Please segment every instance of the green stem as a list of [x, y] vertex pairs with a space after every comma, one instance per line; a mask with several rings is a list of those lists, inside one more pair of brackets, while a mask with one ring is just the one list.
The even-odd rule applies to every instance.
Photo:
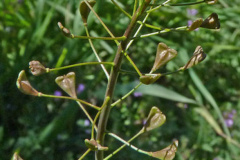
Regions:
[[[164, 3], [157, 7], [149, 9], [147, 12], [147, 13], [151, 13], [151, 12], [156, 10], [163, 6], [164, 5], [168, 5], [166, 4], [172, 0], [168, 0], [164, 2]], [[154, 5], [156, 3], [152, 4], [149, 5]], [[154, 6], [152, 6], [152, 7], [153, 7]]]
[[138, 23], [146, 27], [158, 30], [163, 30], [161, 29], [163, 28], [159, 27], [145, 23], [144, 23], [140, 21], [138, 21]]
[[142, 76], [142, 74], [138, 68], [132, 60], [128, 55], [127, 52], [124, 52], [124, 54], [127, 59], [131, 64], [137, 72], [139, 76]]
[[47, 73], [52, 71], [63, 70], [61, 69], [66, 69], [74, 67], [82, 66], [87, 65], [100, 65], [98, 64], [112, 65], [113, 67], [114, 63], [112, 62], [84, 62], [86, 63], [81, 63], [70, 65], [57, 68], [49, 69], [48, 68]]
[[143, 84], [141, 82], [130, 91], [121, 98], [116, 101], [110, 105], [112, 106], [110, 107], [114, 107], [115, 106], [119, 103], [126, 98], [131, 94], [138, 88]]
[[132, 16], [133, 14], [134, 16], [134, 12], [135, 13], [137, 8], [138, 0], [135, 0], [134, 5]]
[[186, 3], [172, 4], [163, 4], [165, 3], [161, 4], [150, 4], [150, 6], [158, 6], [154, 8], [147, 11], [147, 13], [153, 12], [154, 11], [164, 6], [164, 7], [169, 6], [183, 6], [194, 5], [206, 2], [203, 0], [204, 1], [194, 2]]
[[[102, 25], [112, 38], [116, 38], [115, 37], [112, 33], [104, 23], [98, 15], [91, 6], [86, 0], [83, 1], [88, 5], [88, 6], [90, 9], [94, 14], [100, 22]], [[119, 45], [119, 44], [118, 40], [114, 40], [117, 45]]]
[[84, 107], [81, 103], [77, 101], [77, 103], [83, 111], [90, 121], [91, 123], [94, 127], [96, 132], [97, 132], [97, 128], [96, 125], [95, 125], [93, 120]]
[[[112, 99], [115, 87], [119, 73], [121, 67], [122, 61], [127, 45], [129, 41], [129, 37], [130, 37], [137, 22], [139, 17], [140, 17], [147, 7], [151, 0], [145, 0], [143, 4], [143, 6], [139, 6], [139, 7], [132, 17], [131, 21], [124, 34], [125, 37], [127, 37], [126, 40], [121, 41], [121, 42], [118, 46], [114, 61], [114, 65], [110, 74], [110, 78], [108, 84], [106, 92], [105, 97], [110, 97], [110, 99], [106, 106], [107, 107], [102, 108], [98, 124], [98, 130], [96, 138], [100, 145], [104, 146], [104, 142], [106, 126], [108, 121], [109, 114], [110, 114]], [[103, 151], [99, 151], [101, 150], [95, 152], [95, 159], [98, 160], [103, 160]]]
[[141, 150], [135, 147], [134, 149], [130, 143], [132, 141], [137, 138], [137, 137], [143, 133], [142, 130], [139, 132], [128, 141], [127, 142], [116, 135], [112, 133], [108, 133], [108, 135], [110, 135], [120, 141], [124, 143], [125, 144], [121, 146], [105, 158], [103, 159], [106, 160], [107, 160], [117, 153], [125, 147], [128, 146], [132, 147], [132, 148], [141, 153], [149, 155], [148, 152]]
[[[144, 25], [142, 23], [138, 28], [133, 37], [136, 37], [137, 36]], [[126, 52], [127, 51], [129, 47], [130, 47], [134, 40], [135, 39], [131, 39], [128, 43], [126, 48]], [[147, 14], [142, 22], [143, 23], [145, 23], [148, 18], [150, 14], [151, 13], [147, 13]], [[154, 0], [153, 3], [154, 4], [156, 0]], [[151, 6], [151, 8], [152, 8], [152, 7]]]
[[78, 160], [82, 160], [91, 150], [92, 149], [88, 149]]
[[43, 97], [54, 98], [67, 99], [77, 101], [86, 105], [95, 109], [99, 111], [101, 108], [92, 104], [87, 102], [80, 99], [70, 97], [64, 96], [58, 96], [45, 94], [41, 93], [40, 95], [39, 93], [39, 97]]
[[121, 37], [113, 37], [115, 38], [111, 37], [95, 37], [81, 36], [73, 35], [73, 33], [71, 38], [75, 39], [73, 38], [86, 39], [94, 39], [109, 40], [121, 40], [119, 41], [124, 40], [127, 38], [123, 36]]
[[124, 10], [113, 0], [111, 0], [114, 5], [122, 12], [128, 17], [129, 17], [131, 20], [132, 16]]
[[[91, 39], [89, 39], [89, 42], [92, 49], [99, 63], [100, 62], [101, 63], [102, 62], [99, 56], [98, 55], [96, 50], [93, 44]], [[109, 78], [109, 74], [107, 70], [106, 69], [102, 63], [101, 66], [107, 78], [108, 80]], [[89, 37], [89, 32], [87, 26], [88, 25], [84, 25], [87, 36]]]
[[132, 39], [139, 39], [148, 37], [153, 36], [160, 34], [165, 33], [172, 31], [186, 31], [188, 28], [188, 26], [181, 26], [183, 27], [173, 28], [169, 28], [159, 31], [147, 34], [141, 35], [142, 36], [132, 37]]

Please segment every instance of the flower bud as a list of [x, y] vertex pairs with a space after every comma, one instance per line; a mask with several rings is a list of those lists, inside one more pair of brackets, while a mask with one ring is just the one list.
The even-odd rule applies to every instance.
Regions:
[[140, 82], [142, 82], [144, 84], [149, 85], [147, 84], [152, 84], [153, 83], [161, 77], [161, 74], [146, 74], [140, 77]]
[[217, 3], [217, 0], [203, 0], [208, 4], [213, 4]]
[[18, 154], [16, 151], [13, 156], [13, 160], [23, 160]]
[[216, 13], [212, 13], [209, 17], [204, 20], [200, 27], [204, 28], [213, 29], [219, 29], [220, 27], [220, 22], [218, 18], [218, 15]]
[[163, 43], [159, 43], [158, 45], [155, 61], [153, 67], [151, 71], [151, 73], [155, 71], [160, 68], [160, 67], [164, 65], [171, 60], [177, 55], [177, 51], [168, 47], [167, 45]]
[[186, 65], [180, 68], [180, 69], [184, 70], [194, 66], [201, 62], [202, 61], [206, 58], [206, 55], [203, 50], [201, 46], [197, 46], [193, 54], [193, 55]]
[[24, 70], [23, 70], [19, 73], [18, 78], [16, 84], [19, 90], [23, 93], [29, 95], [38, 96], [39, 92], [33, 88], [27, 78]]
[[[80, 4], [79, 9], [81, 15], [84, 25], [87, 25], [87, 22], [88, 16], [91, 10], [90, 9], [86, 3], [84, 2], [86, 1], [82, 1]], [[88, 2], [92, 8], [95, 4], [97, 2], [95, 0], [92, 0], [88, 1]]]
[[93, 139], [90, 140], [86, 139], [85, 138], [85, 143], [87, 147], [93, 151], [101, 150], [104, 151], [108, 150], [108, 147], [104, 147], [99, 144]]
[[46, 68], [38, 61], [32, 61], [30, 62], [29, 63], [29, 67], [31, 71], [32, 74], [36, 76], [46, 73]]
[[64, 35], [65, 36], [71, 38], [73, 38], [73, 36], [70, 31], [61, 24], [61, 22], [58, 22], [58, 25]]
[[175, 156], [175, 154], [177, 150], [178, 144], [178, 140], [176, 140], [173, 142], [174, 143], [165, 148], [159, 151], [153, 152], [151, 152], [151, 156], [159, 159], [168, 160], [172, 160]]
[[200, 27], [203, 21], [203, 20], [204, 19], [200, 18], [196, 20], [189, 26], [188, 31], [192, 31]]
[[76, 96], [75, 85], [75, 73], [73, 72], [71, 72], [66, 75], [57, 77], [55, 80], [55, 81], [58, 85], [61, 88], [68, 94], [72, 97], [74, 98], [78, 97]]
[[152, 130], [159, 127], [164, 124], [166, 120], [166, 116], [156, 107], [154, 107], [156, 106], [152, 107], [148, 116], [145, 124], [143, 128], [143, 130], [144, 132]]

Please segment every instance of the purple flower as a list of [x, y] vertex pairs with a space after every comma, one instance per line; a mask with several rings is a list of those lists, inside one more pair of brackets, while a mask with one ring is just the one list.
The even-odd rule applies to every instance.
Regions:
[[233, 109], [231, 113], [234, 114], [236, 114], [237, 113], [235, 109]]
[[77, 93], [81, 93], [82, 92], [85, 90], [85, 85], [81, 83], [78, 85], [77, 92]]
[[134, 97], [142, 97], [142, 93], [140, 92], [134, 92]]
[[192, 20], [188, 20], [188, 26], [191, 26], [193, 22]]
[[90, 121], [86, 119], [85, 121], [84, 119], [84, 126], [89, 126], [90, 125]]
[[62, 96], [62, 92], [58, 90], [57, 89], [54, 93], [55, 96]]
[[226, 125], [228, 128], [232, 127], [234, 122], [233, 119], [226, 119], [224, 120]]
[[187, 9], [187, 14], [191, 16], [195, 16], [198, 12], [198, 10], [194, 9]]

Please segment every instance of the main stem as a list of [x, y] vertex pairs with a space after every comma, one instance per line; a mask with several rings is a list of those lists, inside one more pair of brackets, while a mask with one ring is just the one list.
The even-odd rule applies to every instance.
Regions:
[[[140, 6], [139, 7], [133, 16], [130, 23], [125, 32], [124, 35], [126, 38], [125, 40], [121, 41], [118, 47], [114, 61], [114, 65], [111, 71], [105, 96], [105, 100], [107, 96], [108, 97], [111, 97], [110, 98], [107, 104], [104, 108], [102, 108], [98, 124], [98, 129], [96, 138], [97, 142], [103, 146], [104, 146], [104, 140], [106, 128], [107, 123], [111, 108], [112, 99], [115, 87], [120, 69], [121, 68], [122, 60], [124, 56], [124, 52], [128, 43], [130, 39], [128, 38], [131, 36], [134, 27], [137, 22], [138, 18], [140, 17], [147, 7], [151, 1], [152, 0], [145, 0], [145, 2]], [[96, 151], [95, 154], [95, 159], [98, 160], [103, 160], [103, 151]]]

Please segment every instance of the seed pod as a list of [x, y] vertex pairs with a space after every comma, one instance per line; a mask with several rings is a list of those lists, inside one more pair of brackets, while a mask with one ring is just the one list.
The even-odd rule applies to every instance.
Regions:
[[213, 29], [219, 29], [220, 27], [220, 22], [218, 18], [218, 15], [216, 13], [212, 13], [209, 17], [204, 20], [200, 27], [204, 28]]
[[148, 85], [153, 83], [161, 77], [161, 74], [146, 74], [140, 77], [140, 82], [142, 82], [144, 84]]
[[24, 70], [23, 70], [19, 73], [18, 78], [16, 84], [19, 90], [23, 93], [29, 95], [38, 96], [39, 92], [33, 88], [27, 78]]
[[206, 0], [204, 1], [208, 4], [213, 4], [217, 3], [217, 0]]
[[75, 83], [75, 73], [73, 72], [71, 72], [66, 75], [57, 77], [55, 80], [55, 81], [58, 85], [61, 88], [68, 94], [72, 97], [74, 98], [78, 97], [76, 96]]
[[155, 61], [153, 67], [151, 71], [151, 73], [155, 71], [160, 68], [160, 67], [164, 65], [171, 60], [177, 55], [177, 51], [168, 47], [167, 45], [163, 43], [159, 43], [158, 45]]
[[16, 151], [13, 156], [13, 160], [23, 160], [18, 154]]
[[85, 139], [85, 141], [84, 141], [87, 147], [93, 151], [101, 150], [104, 151], [108, 150], [108, 147], [104, 147], [99, 144], [98, 144], [96, 140], [92, 139], [91, 140]]
[[143, 130], [144, 132], [152, 130], [159, 127], [165, 123], [166, 119], [166, 117], [158, 108], [154, 106], [155, 107], [152, 107], [150, 111], [145, 124], [143, 128]]
[[189, 26], [188, 31], [192, 31], [200, 27], [203, 21], [203, 20], [204, 19], [200, 18], [196, 20]]
[[193, 55], [186, 65], [180, 68], [180, 70], [184, 70], [194, 66], [201, 62], [202, 61], [206, 58], [206, 55], [203, 50], [201, 46], [197, 46], [193, 54]]
[[29, 67], [31, 71], [32, 74], [36, 76], [46, 73], [46, 68], [38, 61], [32, 61], [30, 62], [29, 63]]
[[[87, 25], [87, 22], [88, 16], [91, 10], [90, 9], [86, 3], [84, 2], [86, 1], [82, 1], [80, 4], [79, 9], [81, 15], [84, 25]], [[95, 4], [97, 2], [95, 0], [92, 0], [88, 1], [88, 2], [92, 8]]]
[[178, 144], [178, 140], [176, 140], [173, 142], [174, 143], [165, 148], [159, 151], [153, 152], [150, 153], [152, 157], [153, 157], [164, 160], [172, 160], [175, 156], [175, 154], [177, 150]]
[[70, 31], [61, 24], [61, 22], [58, 22], [58, 25], [64, 35], [65, 36], [69, 38], [73, 38], [73, 36]]

